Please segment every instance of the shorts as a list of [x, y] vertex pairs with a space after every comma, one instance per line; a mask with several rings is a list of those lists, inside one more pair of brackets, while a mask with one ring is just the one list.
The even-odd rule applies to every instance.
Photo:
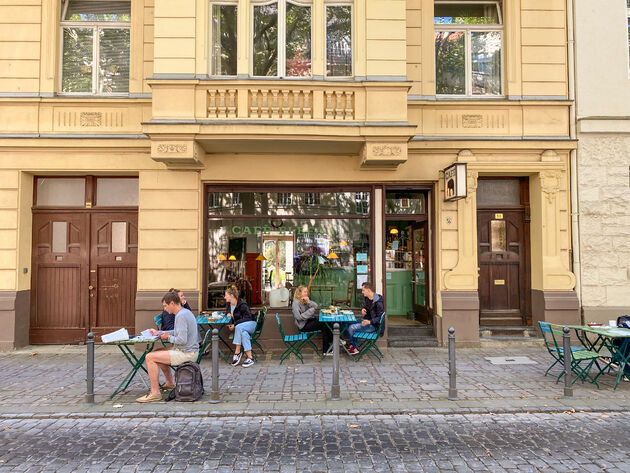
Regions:
[[177, 366], [185, 362], [190, 361], [195, 362], [198, 356], [198, 352], [184, 352], [180, 350], [174, 349], [169, 350], [170, 358], [170, 364], [173, 366]]

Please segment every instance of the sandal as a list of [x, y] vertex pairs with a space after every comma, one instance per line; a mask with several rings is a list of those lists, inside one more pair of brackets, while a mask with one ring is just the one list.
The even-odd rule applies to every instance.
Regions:
[[162, 401], [162, 397], [161, 394], [157, 394], [149, 393], [137, 399], [136, 400], [136, 401], [142, 403], [155, 402]]

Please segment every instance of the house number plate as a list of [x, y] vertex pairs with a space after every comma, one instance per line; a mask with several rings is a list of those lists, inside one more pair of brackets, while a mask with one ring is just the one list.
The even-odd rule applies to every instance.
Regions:
[[495, 279], [494, 282], [495, 285], [505, 285], [505, 280], [501, 279]]

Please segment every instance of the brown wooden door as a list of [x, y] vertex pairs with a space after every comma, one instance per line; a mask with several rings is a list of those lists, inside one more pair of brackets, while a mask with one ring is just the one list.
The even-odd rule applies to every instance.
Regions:
[[137, 263], [137, 212], [109, 212], [107, 213], [92, 213], [91, 218], [91, 238], [89, 292], [90, 306], [90, 328], [97, 336], [124, 327], [131, 333], [135, 331], [135, 306]]
[[31, 293], [30, 340], [33, 344], [49, 343], [75, 343], [85, 339], [88, 322], [88, 245], [89, 237], [87, 213], [61, 212], [47, 212], [33, 214], [32, 288]]
[[430, 323], [429, 314], [427, 307], [428, 303], [427, 298], [427, 263], [426, 258], [428, 253], [427, 248], [427, 222], [421, 222], [412, 224], [412, 295], [413, 309], [416, 320], [426, 324]]
[[527, 268], [525, 263], [526, 247], [524, 209], [494, 209], [490, 210], [478, 210], [478, 247], [479, 269], [480, 325], [526, 325], [526, 294]]
[[124, 327], [132, 334], [135, 328], [135, 305], [137, 262], [137, 211], [103, 212], [92, 210], [70, 211], [39, 211], [33, 213], [33, 240], [30, 342], [34, 344], [57, 343], [76, 343], [85, 341], [88, 332], [93, 331], [98, 335]]

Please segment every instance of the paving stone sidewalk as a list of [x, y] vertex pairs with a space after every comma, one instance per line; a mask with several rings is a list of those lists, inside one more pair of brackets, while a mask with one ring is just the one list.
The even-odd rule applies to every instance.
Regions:
[[[555, 376], [543, 376], [552, 359], [543, 347], [473, 348], [457, 349], [458, 401], [447, 401], [448, 385], [447, 350], [442, 348], [388, 349], [382, 364], [371, 358], [363, 359], [358, 363], [344, 355], [341, 359], [341, 401], [329, 400], [332, 372], [332, 360], [307, 355], [302, 365], [293, 358], [279, 365], [280, 352], [267, 353], [251, 368], [235, 367], [220, 362], [220, 378], [221, 404], [208, 404], [209, 394], [197, 403], [171, 403], [138, 404], [134, 400], [147, 391], [138, 375], [127, 390], [111, 400], [107, 399], [131, 367], [115, 347], [96, 346], [96, 405], [85, 406], [86, 348], [79, 346], [33, 346], [13, 352], [0, 354], [0, 369], [4, 376], [0, 397], [0, 416], [48, 416], [152, 415], [155, 411], [176, 416], [197, 412], [207, 415], [305, 414], [320, 413], [388, 413], [542, 412], [562, 410], [624, 410], [630, 400], [630, 383], [622, 382], [616, 391], [612, 392], [613, 376], [600, 376], [600, 389], [591, 384], [575, 383], [573, 400], [563, 398], [563, 383], [555, 384]], [[491, 364], [487, 356], [528, 357], [535, 364]], [[204, 358], [201, 364], [207, 391], [211, 381], [211, 361]], [[559, 374], [560, 368], [556, 367], [551, 374]]]

